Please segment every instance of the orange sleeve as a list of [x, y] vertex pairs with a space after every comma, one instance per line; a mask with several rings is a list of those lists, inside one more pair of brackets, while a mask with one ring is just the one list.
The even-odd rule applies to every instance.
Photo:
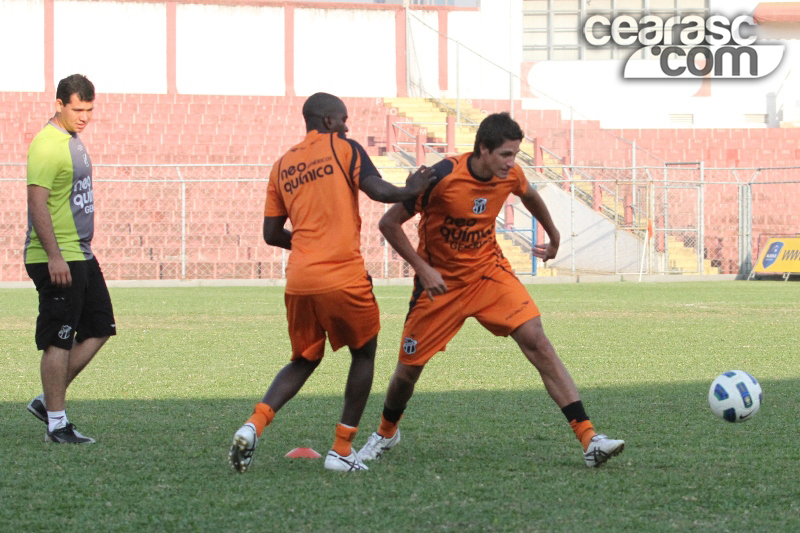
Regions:
[[288, 212], [284, 203], [283, 198], [278, 187], [279, 178], [280, 160], [273, 167], [271, 172], [267, 189], [267, 194], [264, 211], [264, 216], [269, 217], [288, 216]]
[[530, 186], [528, 181], [522, 169], [519, 165], [515, 165], [512, 170], [514, 174], [515, 180], [515, 184], [512, 193], [517, 196], [521, 196], [526, 193]]

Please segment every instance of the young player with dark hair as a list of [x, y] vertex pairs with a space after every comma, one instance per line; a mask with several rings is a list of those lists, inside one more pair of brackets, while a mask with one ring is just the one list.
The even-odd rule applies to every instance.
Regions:
[[[377, 459], [401, 440], [398, 423], [406, 408], [426, 363], [454, 337], [468, 317], [474, 317], [488, 330], [497, 336], [511, 336], [539, 373], [548, 393], [563, 413], [583, 447], [585, 463], [589, 466], [598, 466], [623, 451], [624, 443], [596, 433], [586, 413], [573, 380], [544, 332], [539, 311], [527, 290], [513, 273], [495, 238], [495, 220], [510, 193], [519, 196], [523, 204], [542, 225], [550, 240], [533, 248], [533, 255], [546, 261], [555, 257], [559, 246], [560, 236], [543, 201], [514, 160], [524, 136], [518, 124], [506, 112], [485, 117], [477, 132], [474, 152], [446, 159], [432, 167], [436, 174], [435, 182], [418, 197], [392, 206], [379, 222], [380, 230], [391, 245], [415, 270], [414, 287], [403, 332], [399, 360], [389, 385], [379, 428], [358, 453], [363, 461]], [[418, 248], [414, 250], [401, 225], [420, 212]]]

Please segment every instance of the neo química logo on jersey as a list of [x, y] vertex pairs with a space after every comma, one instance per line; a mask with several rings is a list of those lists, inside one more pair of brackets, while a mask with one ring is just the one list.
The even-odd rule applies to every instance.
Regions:
[[753, 34], [756, 24], [751, 16], [741, 15], [732, 19], [722, 15], [713, 15], [706, 18], [697, 15], [673, 16], [665, 19], [656, 15], [646, 15], [638, 19], [628, 15], [613, 17], [597, 14], [587, 18], [583, 26], [583, 35], [589, 46], [600, 47], [612, 45], [644, 51], [646, 59], [627, 59], [622, 76], [627, 79], [673, 79], [707, 77], [722, 79], [751, 79], [764, 77], [777, 69], [783, 58], [785, 46], [781, 44], [760, 44]]

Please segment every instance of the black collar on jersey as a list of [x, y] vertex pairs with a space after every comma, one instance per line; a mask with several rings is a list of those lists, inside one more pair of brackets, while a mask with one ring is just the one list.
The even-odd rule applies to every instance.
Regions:
[[474, 157], [474, 152], [468, 156], [466, 164], [468, 170], [471, 176], [477, 180], [484, 183], [491, 181], [495, 176], [493, 175], [488, 178], [482, 178], [476, 175], [473, 170], [471, 163]]

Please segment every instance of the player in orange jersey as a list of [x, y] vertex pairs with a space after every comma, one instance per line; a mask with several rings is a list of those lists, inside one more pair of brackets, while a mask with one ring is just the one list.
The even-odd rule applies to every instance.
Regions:
[[[327, 93], [315, 93], [305, 103], [302, 110], [308, 133], [303, 141], [289, 150], [274, 164], [269, 181], [264, 216], [263, 235], [268, 244], [291, 250], [287, 265], [285, 299], [292, 351], [291, 361], [277, 375], [247, 422], [235, 433], [228, 459], [234, 469], [243, 472], [248, 468], [258, 439], [277, 411], [299, 391], [323, 358], [326, 335], [334, 351], [347, 345], [352, 356], [341, 419], [336, 429], [333, 448], [326, 457], [324, 468], [343, 471], [367, 470], [351, 446], [371, 389], [379, 323], [379, 311], [360, 249], [359, 189], [374, 200], [389, 203], [413, 199], [433, 181], [433, 172], [423, 167], [408, 178], [405, 187], [396, 187], [384, 181], [361, 145], [346, 138], [347, 108], [340, 99]], [[288, 218], [292, 224], [292, 231], [283, 228]]]
[[[517, 123], [505, 112], [485, 117], [477, 133], [473, 152], [444, 160], [433, 166], [437, 180], [416, 199], [394, 205], [380, 220], [380, 230], [391, 245], [415, 270], [414, 288], [404, 328], [399, 360], [388, 388], [379, 428], [358, 453], [362, 460], [377, 459], [400, 441], [398, 423], [406, 408], [425, 364], [454, 337], [468, 317], [474, 317], [488, 330], [498, 336], [511, 336], [538, 371], [550, 396], [563, 412], [583, 447], [587, 466], [597, 466], [623, 451], [624, 442], [596, 434], [583, 406], [575, 384], [544, 332], [539, 311], [526, 289], [513, 273], [495, 238], [495, 221], [510, 192], [519, 196], [523, 204], [542, 225], [551, 241], [533, 247], [533, 255], [546, 261], [555, 257], [559, 246], [560, 236], [543, 201], [514, 160], [524, 135]], [[419, 212], [419, 246], [415, 252], [401, 225]]]

